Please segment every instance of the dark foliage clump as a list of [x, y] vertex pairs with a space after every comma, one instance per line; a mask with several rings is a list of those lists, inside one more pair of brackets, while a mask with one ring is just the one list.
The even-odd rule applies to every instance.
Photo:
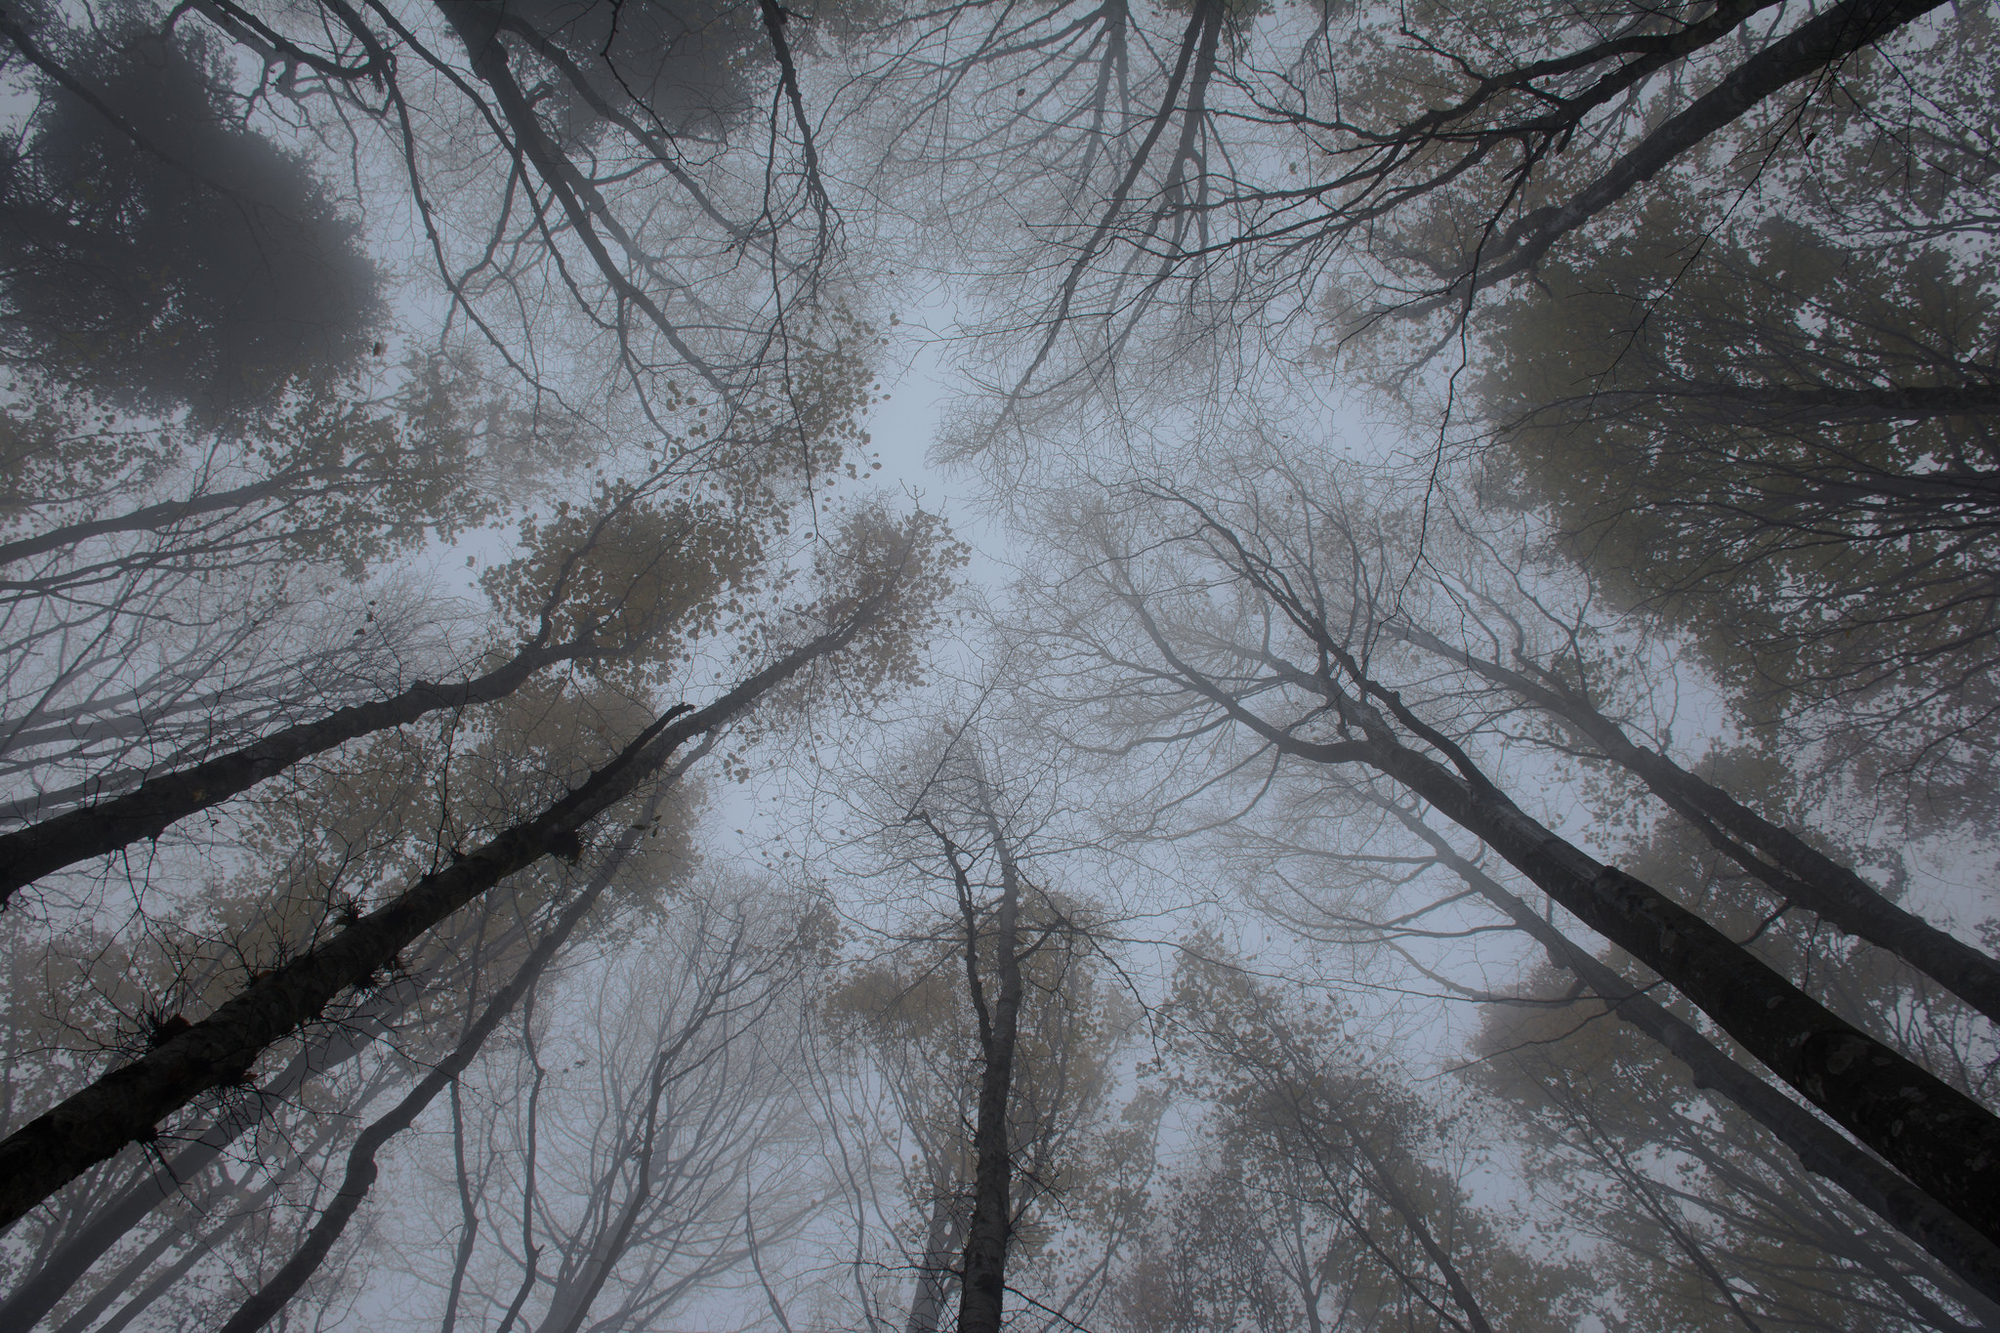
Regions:
[[71, 86], [37, 75], [39, 103], [20, 142], [0, 151], [0, 350], [8, 357], [88, 384], [110, 400], [137, 409], [168, 410], [183, 403], [204, 416], [228, 416], [253, 406], [284, 385], [336, 373], [370, 348], [379, 314], [377, 270], [361, 248], [357, 225], [341, 213], [301, 160], [241, 123], [221, 69], [198, 39], [150, 31], [130, 15], [89, 35], [40, 24], [34, 41], [61, 56]]
[[703, 137], [720, 134], [726, 121], [750, 108], [752, 96], [742, 76], [747, 52], [763, 38], [756, 6], [706, 0], [647, 0], [643, 3], [606, 3], [602, 0], [502, 0], [502, 28], [524, 42], [550, 74], [534, 91], [540, 111], [565, 142], [589, 143], [610, 126], [603, 112], [630, 118], [646, 132]]

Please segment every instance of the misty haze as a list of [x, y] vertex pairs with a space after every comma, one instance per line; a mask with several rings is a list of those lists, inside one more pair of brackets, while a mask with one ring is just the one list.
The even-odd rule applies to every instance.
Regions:
[[2000, 1333], [2000, 5], [1993, 0], [1048, 0], [4, 0], [0, 49], [0, 1333]]

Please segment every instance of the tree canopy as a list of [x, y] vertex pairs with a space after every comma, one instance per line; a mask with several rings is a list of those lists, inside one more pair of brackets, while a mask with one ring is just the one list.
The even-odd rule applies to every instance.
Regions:
[[0, 1327], [79, 1333], [193, 1327], [604, 1333], [651, 1327], [985, 1333], [1967, 1330], [2000, 1327], [2000, 917], [1992, 891], [2000, 759], [1995, 423], [2000, 420], [2000, 16], [1991, 0], [1554, 0], [1365, 6], [1322, 0], [826, 0], [29, 0], [0, 19], [0, 959]]

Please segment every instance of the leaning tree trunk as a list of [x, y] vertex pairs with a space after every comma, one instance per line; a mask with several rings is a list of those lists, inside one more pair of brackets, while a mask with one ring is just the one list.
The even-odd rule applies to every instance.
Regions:
[[2000, 1303], [2000, 1249], [1950, 1211], [1730, 1057], [1689, 1024], [1647, 996], [1454, 849], [1410, 811], [1385, 800], [1381, 804], [1436, 851], [1441, 861], [1600, 997], [1618, 1017], [1651, 1037], [1686, 1067], [1696, 1088], [1718, 1092], [1765, 1128], [1796, 1155], [1805, 1168], [1826, 1179], [1907, 1236], [1980, 1295]]
[[1627, 873], [1599, 863], [1532, 819], [1490, 785], [1479, 787], [1402, 745], [1363, 741], [1368, 763], [1418, 795], [1493, 848], [1559, 904], [1680, 990], [1751, 1054], [1985, 1237], [2000, 1245], [2000, 1118], [1875, 1038], [1845, 1022], [1699, 916]]
[[1397, 636], [1464, 666], [1555, 717], [1646, 784], [1651, 791], [1720, 850], [1788, 902], [1812, 912], [1834, 927], [1893, 953], [2000, 1024], [2000, 962], [1889, 900], [1851, 869], [1816, 849], [1795, 833], [1769, 821], [1719, 787], [1686, 770], [1661, 753], [1635, 744], [1618, 724], [1569, 690], [1561, 690], [1453, 646], [1424, 631], [1397, 629]]
[[442, 1090], [454, 1083], [483, 1047], [489, 1036], [539, 980], [544, 970], [593, 907], [647, 829], [667, 786], [663, 782], [645, 810], [622, 836], [584, 889], [534, 948], [508, 983], [496, 994], [448, 1056], [431, 1069], [397, 1105], [361, 1133], [349, 1152], [344, 1177], [334, 1196], [297, 1251], [271, 1279], [242, 1302], [221, 1333], [258, 1333], [284, 1308], [324, 1262], [378, 1178], [380, 1150], [394, 1137], [410, 1127]]
[[133, 791], [49, 818], [0, 837], [0, 908], [20, 889], [55, 871], [159, 835], [177, 821], [224, 802], [303, 760], [361, 737], [416, 721], [430, 712], [496, 701], [512, 693], [543, 667], [594, 652], [584, 643], [547, 644], [537, 641], [524, 646], [504, 664], [476, 678], [448, 685], [419, 681], [395, 696], [337, 710], [313, 722], [294, 725], [228, 754], [144, 781]]
[[1877, 1039], [1844, 1021], [1705, 920], [1646, 883], [1591, 857], [1526, 814], [1498, 789], [1458, 746], [1416, 717], [1394, 692], [1373, 681], [1330, 639], [1324, 645], [1369, 696], [1383, 700], [1400, 723], [1453, 761], [1453, 769], [1405, 744], [1380, 711], [1345, 694], [1327, 678], [1316, 685], [1354, 738], [1330, 743], [1305, 740], [1248, 710], [1239, 699], [1183, 660], [1144, 607], [1135, 608], [1150, 638], [1186, 686], [1283, 754], [1327, 765], [1368, 767], [1395, 782], [1483, 841], [1557, 903], [1666, 980], [1719, 1024], [1744, 1049], [1990, 1242], [2000, 1245], [2000, 1117]]
[[1803, 79], [1813, 78], [1944, 4], [1946, 0], [1841, 0], [1744, 61], [1716, 86], [1664, 122], [1566, 202], [1541, 207], [1515, 222], [1500, 238], [1491, 257], [1462, 276], [1446, 293], [1409, 308], [1414, 314], [1469, 300], [1472, 295], [1532, 269], [1558, 241], [1600, 214], [1755, 107]]
[[337, 1029], [299, 1051], [278, 1076], [261, 1085], [243, 1104], [226, 1108], [202, 1132], [151, 1173], [97, 1211], [0, 1304], [0, 1329], [30, 1328], [85, 1277], [90, 1267], [162, 1204], [179, 1196], [188, 1184], [220, 1158], [231, 1144], [269, 1119], [273, 1112], [293, 1099], [304, 1085], [360, 1055], [387, 1031], [386, 1022], [406, 1008], [412, 998], [406, 985], [373, 996], [367, 1006], [345, 1017]]
[[0, 1225], [10, 1224], [93, 1164], [110, 1157], [129, 1143], [153, 1138], [157, 1124], [205, 1092], [239, 1082], [270, 1046], [319, 1016], [336, 997], [392, 968], [400, 952], [445, 918], [508, 876], [552, 854], [574, 855], [580, 828], [629, 794], [692, 737], [718, 729], [814, 660], [843, 649], [886, 604], [886, 591], [863, 602], [846, 624], [788, 654], [701, 710], [672, 709], [572, 793], [413, 884], [405, 892], [317, 947], [263, 976], [211, 1014], [144, 1055], [106, 1074], [0, 1142]]

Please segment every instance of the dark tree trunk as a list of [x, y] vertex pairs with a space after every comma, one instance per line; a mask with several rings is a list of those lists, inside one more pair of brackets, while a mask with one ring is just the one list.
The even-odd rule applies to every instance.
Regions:
[[414, 721], [431, 712], [491, 702], [509, 695], [544, 666], [587, 654], [591, 650], [578, 642], [551, 646], [533, 642], [496, 670], [457, 685], [418, 682], [394, 697], [336, 711], [316, 721], [290, 727], [234, 752], [145, 782], [129, 793], [41, 821], [0, 838], [0, 908], [20, 889], [55, 870], [158, 836], [178, 820], [221, 803], [305, 759], [357, 738]]
[[1896, 1228], [1981, 1295], [2000, 1303], [2000, 1249], [1940, 1204], [1727, 1055], [1687, 1023], [1646, 996], [1452, 848], [1410, 812], [1390, 804], [1386, 807], [1436, 850], [1441, 860], [1470, 886], [1546, 949], [1555, 963], [1569, 969], [1622, 1019], [1656, 1041], [1688, 1069], [1695, 1087], [1718, 1091], [1795, 1153], [1804, 1167], [1828, 1180]]
[[506, 14], [502, 6], [461, 0], [433, 0], [464, 46], [472, 69], [491, 89], [500, 111], [516, 138], [516, 150], [532, 167], [554, 197], [601, 274], [623, 302], [642, 312], [681, 359], [719, 393], [729, 394], [729, 387], [712, 365], [693, 348], [652, 297], [632, 281], [613, 259], [599, 231], [600, 220], [628, 250], [637, 250], [622, 233], [594, 187], [543, 128], [541, 116], [509, 67], [509, 53], [499, 38]]
[[361, 1054], [386, 1030], [384, 1021], [406, 1008], [410, 997], [406, 986], [373, 998], [367, 1008], [346, 1018], [338, 1029], [300, 1051], [278, 1076], [263, 1085], [244, 1107], [227, 1110], [165, 1164], [96, 1213], [0, 1305], [0, 1329], [30, 1328], [84, 1277], [91, 1266], [159, 1206], [173, 1198], [219, 1158], [229, 1145], [270, 1117], [271, 1112], [295, 1096], [303, 1085]]
[[1003, 1316], [1007, 1257], [1012, 1231], [1012, 1161], [1008, 1122], [1022, 988], [1019, 924], [1020, 884], [1012, 853], [989, 813], [1002, 876], [1002, 894], [995, 916], [993, 935], [998, 992], [989, 1005], [980, 973], [978, 947], [982, 933], [969, 890], [960, 881], [967, 927], [966, 952], [968, 980], [979, 1022], [983, 1067], [974, 1137], [975, 1189], [962, 1269], [959, 1333], [998, 1333]]
[[1608, 208], [1702, 142], [1778, 92], [1878, 42], [1942, 4], [1945, 0], [1841, 0], [1738, 65], [1720, 84], [1662, 124], [1566, 203], [1534, 210], [1502, 236], [1492, 261], [1467, 274], [1451, 291], [1417, 309], [1434, 308], [1531, 270], [1556, 242]]
[[[1610, 389], [1583, 399], [1565, 399], [1550, 408], [1587, 402], [1594, 418], [1602, 419], [1626, 407], [1665, 404], [1693, 407], [1740, 424], [1792, 427], [1855, 421], [1911, 421], [1953, 416], [1984, 416], [2000, 413], [2000, 384], [1908, 385], [1885, 388], [1790, 387], [1719, 382], [1650, 389]], [[1993, 475], [1984, 472], [1878, 473], [1864, 471], [1861, 475], [1877, 478], [1877, 483], [1855, 488], [1859, 496], [1879, 495], [1990, 507], [1996, 500]]]
[[1400, 637], [1465, 666], [1561, 720], [1638, 778], [1714, 845], [1789, 903], [1815, 913], [1829, 924], [1891, 952], [1941, 984], [1996, 1023], [2000, 1023], [2000, 962], [1888, 900], [1852, 870], [1816, 849], [1788, 829], [1768, 821], [1718, 787], [1689, 772], [1657, 752], [1635, 744], [1618, 724], [1575, 695], [1464, 651], [1420, 631], [1401, 630]]
[[887, 601], [882, 593], [864, 603], [846, 624], [787, 655], [698, 712], [671, 711], [568, 796], [421, 879], [396, 898], [311, 951], [260, 978], [208, 1016], [143, 1056], [106, 1074], [0, 1142], [0, 1225], [11, 1223], [95, 1163], [153, 1135], [158, 1123], [206, 1091], [240, 1082], [267, 1047], [319, 1016], [336, 997], [392, 968], [399, 953], [427, 931], [501, 880], [551, 854], [573, 854], [580, 829], [655, 773], [691, 737], [718, 729], [809, 663], [844, 647]]
[[1710, 1016], [1746, 1050], [1987, 1239], [2000, 1244], [2000, 1118], [1895, 1051], [1839, 1018], [1704, 920], [1632, 876], [1597, 862], [1526, 815], [1491, 786], [1476, 786], [1436, 762], [1397, 743], [1361, 742], [1370, 763], [1484, 841], [1560, 905], [1654, 971]]
[[1400, 723], [1451, 760], [1457, 771], [1404, 744], [1381, 712], [1348, 696], [1328, 678], [1313, 683], [1355, 738], [1331, 743], [1305, 740], [1249, 711], [1239, 699], [1185, 662], [1143, 607], [1130, 600], [1153, 642], [1187, 686], [1284, 754], [1328, 765], [1361, 764], [1391, 779], [1482, 840], [1557, 903], [1667, 981], [1719, 1024], [1740, 1046], [1993, 1244], [2000, 1244], [2000, 1117], [1876, 1039], [1847, 1023], [1699, 916], [1627, 873], [1601, 864], [1524, 813], [1482, 774], [1460, 748], [1411, 713], [1396, 693], [1369, 679], [1335, 640], [1320, 633], [1321, 646], [1370, 697], [1383, 700]]
[[[484, 1045], [489, 1036], [537, 982], [546, 967], [595, 904], [643, 833], [658, 803], [658, 794], [647, 811], [619, 840], [589, 884], [530, 953], [512, 979], [496, 994], [450, 1054], [433, 1068], [393, 1109], [362, 1131], [350, 1149], [343, 1181], [298, 1250], [267, 1283], [244, 1301], [222, 1329], [222, 1333], [256, 1333], [274, 1318], [320, 1267], [369, 1192], [379, 1172], [379, 1151], [396, 1135], [409, 1128], [440, 1092], [452, 1085]], [[466, 1244], [473, 1232], [468, 1224]]]
[[284, 474], [238, 488], [186, 500], [157, 503], [124, 514], [65, 525], [33, 536], [0, 544], [0, 566], [42, 554], [63, 550], [96, 536], [135, 531], [158, 531], [205, 514], [238, 509], [326, 476], [329, 472], [302, 471]]

